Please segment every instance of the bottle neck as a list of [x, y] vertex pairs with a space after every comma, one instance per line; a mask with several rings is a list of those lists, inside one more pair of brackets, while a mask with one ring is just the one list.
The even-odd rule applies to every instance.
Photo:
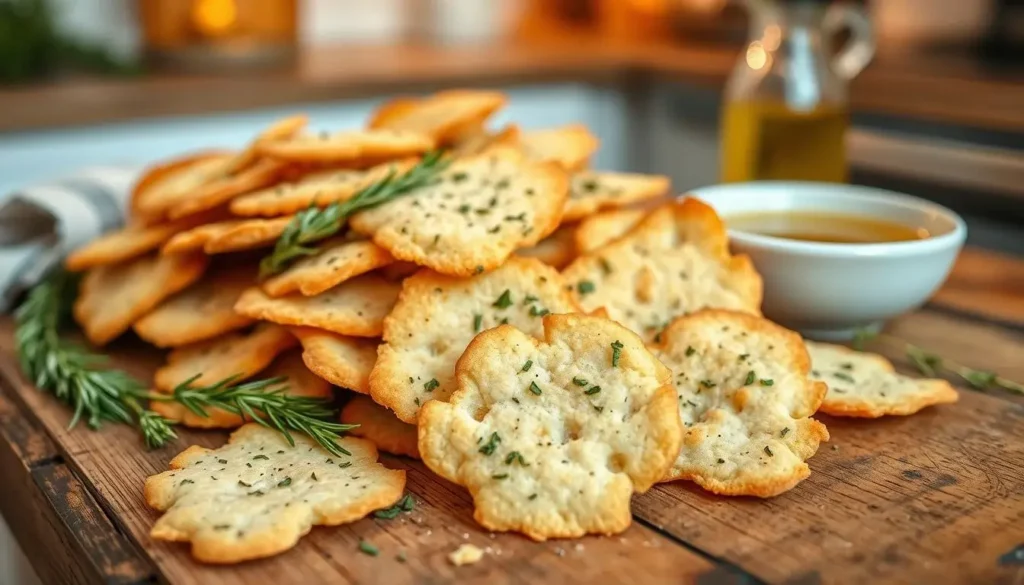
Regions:
[[822, 41], [821, 28], [826, 6], [818, 2], [810, 1], [748, 0], [749, 19], [749, 41], [760, 41], [765, 48], [770, 51], [776, 50], [796, 35], [807, 41], [811, 41], [816, 48]]

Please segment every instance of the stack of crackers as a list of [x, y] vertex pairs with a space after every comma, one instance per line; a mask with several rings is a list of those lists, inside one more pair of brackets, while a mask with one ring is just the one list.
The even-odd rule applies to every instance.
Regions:
[[[263, 131], [241, 152], [197, 152], [150, 169], [134, 189], [128, 226], [70, 254], [66, 266], [85, 273], [74, 313], [90, 341], [100, 346], [132, 329], [144, 340], [169, 352], [152, 385], [164, 393], [193, 378], [192, 385], [284, 375], [290, 394], [328, 397], [345, 388], [341, 422], [360, 424], [341, 444], [353, 455], [341, 461], [301, 436], [293, 446], [276, 433], [224, 411], [201, 417], [171, 402], [152, 405], [165, 417], [196, 428], [238, 428], [227, 445], [214, 451], [192, 447], [146, 483], [147, 503], [166, 512], [153, 529], [154, 538], [191, 541], [195, 557], [208, 562], [232, 562], [275, 554], [292, 546], [314, 524], [343, 524], [400, 501], [405, 475], [377, 463], [377, 449], [423, 460], [430, 469], [473, 493], [476, 520], [487, 529], [517, 531], [536, 539], [618, 533], [630, 524], [630, 496], [660, 482], [685, 479], [721, 495], [773, 496], [792, 488], [810, 473], [806, 462], [829, 434], [813, 413], [856, 416], [907, 414], [957, 397], [947, 383], [901, 378], [879, 357], [811, 343], [760, 316], [762, 281], [748, 257], [731, 255], [724, 225], [713, 209], [695, 198], [671, 199], [667, 177], [588, 170], [599, 140], [578, 124], [543, 130], [489, 129], [487, 121], [507, 100], [501, 92], [450, 91], [381, 105], [364, 129], [312, 133], [303, 117], [288, 118]], [[434, 149], [445, 149], [452, 161], [437, 179], [390, 202], [356, 213], [341, 231], [280, 273], [260, 280], [257, 266], [300, 211], [344, 201], [388, 176], [406, 171]]]

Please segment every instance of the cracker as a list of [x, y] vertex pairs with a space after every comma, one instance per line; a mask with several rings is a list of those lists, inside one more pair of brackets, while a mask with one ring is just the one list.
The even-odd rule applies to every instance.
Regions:
[[416, 426], [404, 423], [397, 419], [392, 412], [365, 396], [354, 396], [341, 410], [340, 421], [347, 424], [358, 424], [359, 426], [348, 433], [372, 441], [379, 449], [392, 454], [420, 459], [417, 441], [417, 431]]
[[806, 462], [829, 437], [824, 425], [810, 417], [818, 408], [826, 392], [824, 384], [809, 379], [810, 361], [799, 335], [759, 317], [732, 311], [708, 309], [675, 320], [662, 334], [661, 343], [651, 349], [673, 373], [679, 413], [685, 426], [681, 450], [665, 480], [691, 479], [706, 490], [722, 495], [771, 497], [791, 489], [811, 473]]
[[190, 384], [197, 387], [217, 383], [228, 377], [237, 376], [238, 381], [247, 379], [262, 371], [280, 354], [298, 344], [297, 340], [285, 328], [269, 323], [259, 323], [251, 331], [233, 332], [209, 340], [174, 349], [168, 355], [166, 364], [155, 371], [154, 386], [160, 391], [169, 391], [196, 375], [202, 374]]
[[913, 378], [896, 373], [892, 364], [882, 356], [853, 350], [843, 346], [807, 341], [806, 346], [811, 358], [813, 378], [827, 383], [829, 389], [821, 406], [821, 411], [834, 416], [874, 418], [889, 415], [911, 415], [931, 405], [956, 403], [959, 397], [957, 392], [946, 380]]
[[455, 388], [455, 364], [471, 341], [479, 332], [507, 321], [528, 334], [542, 334], [542, 316], [547, 313], [570, 313], [578, 310], [561, 277], [555, 270], [535, 259], [512, 257], [504, 265], [490, 273], [468, 278], [447, 277], [425, 269], [405, 281], [397, 304], [384, 322], [384, 343], [378, 350], [378, 358], [370, 378], [371, 393], [375, 401], [391, 409], [404, 422], [415, 423], [422, 405], [431, 400], [447, 400]]
[[599, 146], [599, 141], [586, 126], [579, 124], [570, 124], [565, 126], [549, 129], [523, 131], [520, 136], [520, 144], [528, 156], [533, 159], [554, 162], [571, 172], [580, 170], [587, 167], [592, 156], [597, 150]]
[[725, 227], [712, 208], [692, 197], [680, 202], [668, 203], [651, 213], [626, 235], [602, 248], [581, 256], [562, 273], [572, 286], [579, 303], [587, 313], [604, 306], [610, 318], [632, 329], [650, 341], [674, 318], [706, 307], [733, 309], [759, 315], [762, 292], [761, 279], [747, 256], [731, 256], [728, 251], [728, 242]]
[[303, 348], [302, 359], [310, 371], [337, 386], [349, 389], [362, 394], [369, 394], [369, 377], [377, 358], [377, 348], [380, 340], [346, 336], [310, 327], [294, 327], [290, 330], [299, 340]]
[[315, 525], [333, 526], [353, 522], [376, 510], [390, 507], [402, 497], [405, 484], [405, 471], [388, 470], [377, 462], [378, 454], [371, 442], [347, 436], [337, 443], [352, 455], [341, 457], [332, 456], [304, 434], [293, 433], [294, 447], [278, 432], [251, 422], [235, 431], [226, 445], [214, 450], [192, 445], [170, 462], [170, 470], [147, 478], [144, 490], [146, 504], [164, 513], [149, 532], [152, 539], [190, 542], [193, 557], [202, 562], [227, 564], [276, 555], [291, 548]]
[[516, 125], [510, 124], [495, 132], [489, 131], [482, 127], [473, 130], [461, 136], [452, 149], [452, 154], [458, 157], [475, 156], [494, 148], [508, 147], [519, 148], [520, 129]]
[[[332, 398], [333, 392], [330, 384], [308, 370], [305, 366], [299, 351], [291, 351], [276, 358], [272, 364], [261, 373], [261, 378], [287, 377], [287, 381], [267, 387], [264, 391], [271, 392], [283, 389], [289, 395], [327, 399]], [[179, 403], [172, 402], [151, 401], [151, 408], [165, 418], [191, 428], [236, 428], [247, 422], [240, 415], [218, 408], [206, 408], [206, 416], [200, 416]]]
[[377, 110], [370, 119], [369, 128], [380, 129], [402, 130], [430, 136], [440, 145], [451, 144], [464, 135], [468, 129], [479, 125], [506, 103], [507, 97], [501, 92], [477, 90], [451, 90], [439, 92], [422, 98], [399, 98], [386, 103]]
[[601, 212], [587, 217], [580, 221], [575, 232], [575, 245], [580, 254], [591, 252], [621, 237], [627, 233], [648, 213], [644, 210], [627, 208]]
[[280, 184], [241, 196], [232, 201], [230, 207], [232, 213], [242, 216], [258, 216], [271, 217], [296, 213], [312, 206], [324, 207], [335, 202], [345, 201], [367, 186], [383, 179], [391, 173], [400, 173], [416, 164], [411, 160], [382, 163], [367, 169], [348, 169], [324, 171], [306, 176], [296, 182]]
[[158, 347], [176, 347], [210, 339], [252, 324], [252, 319], [237, 314], [234, 310], [234, 305], [242, 292], [255, 282], [255, 267], [243, 265], [229, 269], [212, 270], [204, 278], [163, 302], [151, 312], [136, 322], [133, 327], [136, 333], [144, 340]]
[[390, 312], [397, 299], [400, 285], [371, 274], [357, 277], [315, 296], [290, 295], [276, 298], [269, 297], [260, 288], [251, 288], [242, 295], [235, 307], [236, 312], [253, 318], [287, 325], [315, 327], [345, 335], [361, 337], [379, 337], [382, 333], [384, 317]]
[[121, 229], [104, 234], [70, 253], [65, 261], [66, 269], [76, 272], [103, 265], [116, 264], [130, 260], [157, 249], [176, 234], [193, 228], [198, 225], [212, 221], [222, 216], [222, 213], [201, 214], [180, 220], [150, 225], [132, 224]]
[[103, 345], [122, 334], [135, 322], [147, 314], [167, 298], [188, 286], [200, 278], [208, 264], [208, 258], [200, 254], [166, 255], [155, 255], [151, 254], [118, 264], [99, 266], [88, 271], [83, 278], [73, 311], [75, 319], [82, 327], [88, 340], [96, 345]]
[[467, 487], [474, 499], [474, 518], [489, 531], [520, 531], [535, 540], [576, 537], [590, 533], [613, 534], [623, 531], [631, 524], [630, 503], [631, 494], [644, 491], [663, 477], [679, 453], [682, 430], [669, 371], [647, 350], [639, 337], [613, 321], [584, 315], [551, 315], [544, 317], [544, 340], [539, 340], [508, 325], [486, 331], [475, 338], [456, 365], [457, 390], [449, 403], [436, 400], [426, 403], [419, 420], [419, 449], [425, 464], [442, 477]]
[[603, 209], [623, 207], [645, 201], [661, 198], [668, 194], [670, 183], [668, 177], [660, 175], [651, 175], [589, 171], [583, 171], [572, 176], [569, 201], [567, 201], [563, 221], [571, 221], [583, 218]]
[[389, 252], [370, 241], [349, 241], [342, 238], [323, 244], [317, 254], [300, 259], [283, 272], [265, 281], [262, 285], [263, 291], [274, 298], [297, 291], [306, 296], [316, 295], [336, 286], [349, 279], [393, 263], [394, 259]]
[[232, 159], [238, 156], [234, 153], [222, 151], [207, 151], [189, 155], [150, 167], [144, 173], [133, 188], [130, 203], [132, 217], [145, 223], [155, 223], [162, 219], [167, 201], [193, 191], [223, 172]]
[[361, 129], [329, 133], [297, 135], [284, 140], [268, 142], [259, 145], [257, 149], [260, 154], [284, 161], [302, 163], [339, 163], [376, 158], [383, 159], [403, 157], [425, 153], [436, 145], [431, 137], [413, 132], [385, 129]]
[[276, 183], [285, 167], [283, 163], [270, 159], [260, 159], [253, 164], [236, 173], [219, 178], [199, 188], [189, 196], [169, 207], [166, 214], [169, 219], [176, 219], [218, 207], [227, 203], [237, 196]]
[[455, 161], [441, 176], [441, 180], [377, 207], [354, 215], [350, 223], [354, 230], [372, 237], [373, 241], [390, 252], [397, 259], [411, 261], [445, 274], [465, 276], [493, 269], [502, 264], [515, 249], [534, 245], [558, 227], [567, 193], [567, 175], [553, 164], [527, 162], [521, 153], [510, 149], [497, 149], [478, 156]]
[[201, 225], [175, 235], [166, 242], [161, 249], [161, 254], [173, 254], [201, 250], [208, 254], [214, 254], [268, 247], [274, 244], [291, 221], [291, 216], [266, 219], [229, 220]]
[[516, 253], [521, 256], [536, 258], [557, 269], [563, 268], [574, 260], [577, 255], [575, 240], [576, 225], [563, 225], [550, 235], [532, 247], [520, 249]]

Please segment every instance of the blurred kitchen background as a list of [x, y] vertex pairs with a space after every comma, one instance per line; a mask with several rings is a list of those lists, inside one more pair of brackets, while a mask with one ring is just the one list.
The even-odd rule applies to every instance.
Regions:
[[[290, 112], [306, 111], [317, 128], [343, 128], [361, 126], [376, 103], [391, 96], [461, 86], [503, 88], [512, 96], [496, 123], [513, 120], [530, 129], [581, 121], [603, 140], [595, 167], [670, 174], [678, 192], [723, 179], [723, 89], [740, 67], [763, 67], [765, 43], [778, 45], [779, 28], [750, 20], [768, 1], [665, 0], [0, 0], [0, 195], [32, 183], [56, 179], [90, 165], [141, 165], [192, 149], [241, 145], [261, 126]], [[849, 103], [842, 103], [843, 180], [906, 191], [949, 205], [968, 217], [971, 244], [1024, 255], [1024, 2], [1013, 0], [876, 0], [848, 3], [868, 17], [875, 55], [849, 86]], [[0, 527], [0, 583], [31, 582], [8, 535]], [[851, 40], [840, 33], [835, 51]]]

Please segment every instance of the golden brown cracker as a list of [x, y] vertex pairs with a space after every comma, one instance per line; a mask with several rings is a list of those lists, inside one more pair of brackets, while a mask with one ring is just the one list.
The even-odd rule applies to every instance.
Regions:
[[563, 221], [571, 221], [583, 218], [603, 209], [623, 207], [664, 197], [670, 188], [670, 182], [667, 176], [589, 171], [583, 171], [572, 176], [569, 201], [567, 201]]
[[425, 404], [419, 420], [419, 447], [424, 463], [439, 476], [467, 487], [474, 499], [474, 518], [489, 531], [518, 531], [535, 540], [619, 533], [631, 525], [630, 500], [633, 493], [643, 492], [663, 477], [678, 455], [683, 431], [669, 372], [648, 350], [638, 336], [613, 321], [577, 314], [544, 316], [544, 336], [539, 340], [507, 324], [484, 332], [475, 338], [456, 365], [457, 390], [449, 403], [435, 400]]
[[165, 209], [164, 204], [166, 200], [197, 188], [217, 175], [223, 172], [227, 165], [238, 154], [227, 151], [203, 151], [167, 161], [148, 168], [139, 179], [133, 188], [130, 199], [130, 216], [136, 221], [148, 224], [162, 221]]
[[432, 137], [440, 145], [451, 144], [465, 134], [468, 129], [477, 126], [505, 104], [507, 97], [500, 92], [480, 90], [448, 90], [420, 98], [399, 98], [383, 104], [372, 116], [368, 126], [373, 129], [388, 129], [414, 132]]
[[219, 254], [263, 248], [272, 247], [294, 218], [290, 216], [265, 219], [258, 219], [244, 220], [218, 233], [214, 233], [204, 244], [203, 251], [207, 254]]
[[[290, 351], [277, 357], [272, 364], [262, 372], [260, 377], [264, 379], [283, 377], [288, 378], [277, 384], [266, 387], [263, 392], [269, 393], [279, 391], [295, 396], [329, 399], [334, 395], [329, 383], [309, 371], [304, 365], [299, 351]], [[176, 402], [152, 401], [150, 408], [165, 418], [191, 428], [236, 428], [247, 422], [247, 417], [219, 408], [206, 408], [203, 416], [190, 410], [180, 403]]]
[[720, 495], [771, 497], [787, 491], [809, 475], [810, 470], [806, 462], [829, 437], [825, 426], [811, 417], [825, 397], [825, 385], [809, 378], [810, 361], [799, 335], [759, 317], [734, 311], [707, 309], [675, 320], [661, 335], [659, 344], [651, 349], [673, 372], [679, 412], [685, 427], [681, 451], [665, 480], [686, 479]]
[[294, 446], [279, 432], [251, 422], [232, 433], [228, 443], [214, 450], [193, 445], [172, 459], [169, 471], [146, 478], [144, 494], [147, 505], [164, 513], [149, 531], [154, 540], [190, 542], [193, 558], [204, 563], [228, 564], [277, 555], [293, 547], [315, 525], [332, 526], [354, 522], [377, 510], [391, 506], [401, 499], [405, 486], [405, 472], [389, 470], [379, 464], [377, 450], [371, 442], [359, 438], [343, 437], [337, 445], [351, 455], [333, 456], [306, 435], [293, 432]]
[[88, 271], [82, 280], [77, 300], [74, 305], [74, 317], [82, 327], [89, 341], [96, 345], [103, 345], [122, 334], [135, 322], [150, 312], [165, 299], [190, 285], [201, 277], [208, 263], [208, 258], [200, 254], [162, 255], [151, 254], [118, 264], [99, 266]]
[[567, 178], [564, 172], [551, 163], [531, 163], [521, 153], [508, 149], [497, 149], [478, 156], [457, 160], [441, 174], [440, 180], [413, 191], [404, 196], [354, 215], [349, 223], [355, 231], [372, 237], [373, 241], [390, 252], [396, 259], [414, 262], [444, 274], [466, 276], [490, 270], [500, 266], [516, 249], [533, 245], [553, 231], [559, 224], [567, 191]]
[[349, 279], [393, 263], [394, 259], [389, 252], [369, 240], [351, 241], [345, 239], [340, 239], [324, 243], [317, 254], [300, 259], [283, 272], [261, 283], [264, 292], [273, 297], [283, 296], [297, 291], [306, 296], [317, 295]]
[[747, 256], [730, 256], [725, 226], [712, 208], [693, 197], [682, 201], [665, 204], [647, 216], [626, 235], [598, 249], [579, 257], [562, 273], [572, 286], [578, 302], [587, 313], [604, 306], [610, 318], [632, 329], [650, 341], [674, 318], [704, 308], [727, 308], [759, 315], [763, 282]]
[[349, 280], [316, 296], [291, 295], [275, 298], [268, 297], [260, 288], [252, 288], [245, 292], [236, 304], [235, 311], [252, 318], [286, 325], [315, 327], [345, 335], [361, 337], [379, 337], [382, 332], [384, 318], [391, 310], [398, 296], [400, 285], [373, 274], [367, 274]]
[[384, 407], [375, 403], [369, 397], [358, 395], [352, 397], [345, 405], [340, 414], [340, 422], [347, 424], [356, 424], [360, 426], [348, 432], [352, 435], [364, 438], [374, 443], [380, 450], [393, 454], [420, 459], [417, 440], [417, 426], [402, 422]]
[[234, 174], [220, 178], [207, 184], [193, 192], [190, 197], [182, 199], [167, 210], [167, 217], [175, 219], [212, 209], [228, 203], [237, 196], [259, 189], [276, 182], [285, 166], [283, 163], [270, 159], [262, 159]]
[[581, 254], [591, 252], [627, 234], [648, 212], [640, 209], [624, 208], [601, 212], [587, 217], [580, 221], [574, 234], [576, 248]]
[[391, 159], [421, 154], [435, 147], [435, 142], [431, 137], [413, 132], [384, 129], [362, 129], [328, 133], [297, 135], [285, 140], [267, 142], [258, 146], [258, 151], [263, 155], [290, 162], [311, 163], [335, 163], [371, 159]]
[[579, 124], [569, 124], [564, 126], [547, 129], [521, 131], [519, 139], [520, 146], [530, 158], [538, 160], [555, 162], [570, 172], [578, 171], [587, 167], [592, 156], [597, 150], [599, 146], [599, 141], [586, 126]]
[[520, 133], [518, 126], [510, 124], [497, 131], [490, 131], [482, 127], [469, 132], [462, 136], [452, 149], [452, 154], [457, 157], [463, 157], [479, 155], [493, 148], [509, 147], [518, 149]]
[[891, 362], [879, 355], [857, 351], [838, 345], [808, 341], [806, 345], [812, 364], [811, 377], [828, 384], [828, 391], [820, 408], [822, 412], [835, 416], [874, 418], [889, 415], [909, 416], [929, 406], [958, 402], [958, 392], [946, 380], [914, 378], [897, 374]]
[[332, 332], [308, 327], [294, 327], [290, 330], [299, 340], [303, 349], [302, 358], [309, 370], [333, 384], [363, 394], [369, 394], [369, 377], [377, 358], [377, 348], [380, 340], [340, 335]]
[[271, 323], [259, 323], [249, 331], [237, 331], [208, 340], [174, 349], [168, 354], [167, 363], [154, 373], [154, 386], [160, 391], [169, 391], [199, 374], [190, 384], [197, 386], [211, 385], [234, 375], [240, 381], [249, 378], [263, 370], [281, 353], [297, 345], [297, 340], [287, 329]]
[[563, 268], [572, 262], [577, 256], [574, 236], [576, 228], [575, 224], [560, 226], [557, 230], [534, 246], [517, 250], [516, 255], [535, 258], [557, 269]]
[[159, 347], [176, 347], [210, 339], [252, 324], [252, 319], [237, 314], [234, 310], [234, 305], [243, 291], [255, 283], [256, 268], [247, 264], [231, 268], [212, 269], [199, 281], [166, 300], [148, 314], [136, 322], [133, 327], [136, 333], [143, 339]]

